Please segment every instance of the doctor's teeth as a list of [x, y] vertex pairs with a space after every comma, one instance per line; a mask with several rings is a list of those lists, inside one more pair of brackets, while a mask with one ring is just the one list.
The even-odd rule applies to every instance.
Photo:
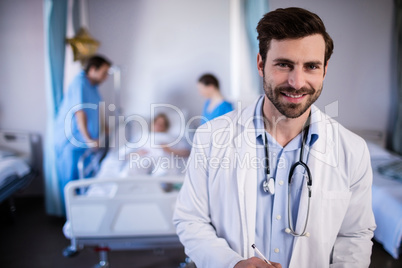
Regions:
[[286, 96], [288, 97], [295, 98], [299, 98], [303, 96], [304, 95], [293, 95], [285, 93]]

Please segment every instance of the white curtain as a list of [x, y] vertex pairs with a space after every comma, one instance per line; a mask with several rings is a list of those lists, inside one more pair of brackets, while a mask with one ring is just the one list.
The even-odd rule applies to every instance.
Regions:
[[263, 92], [262, 87], [262, 80], [258, 74], [256, 62], [258, 50], [258, 44], [256, 28], [258, 22], [264, 14], [268, 12], [268, 0], [232, 0], [230, 3], [230, 42], [231, 46], [230, 51], [231, 55], [231, 95], [234, 100], [239, 101], [244, 105], [251, 103], [259, 95]]
[[[67, 25], [67, 31], [66, 35], [68, 39], [74, 37], [81, 27], [84, 27], [88, 29], [88, 17], [87, 0], [68, 0]], [[64, 71], [64, 91], [68, 90], [68, 86], [73, 79], [82, 68], [82, 67], [79, 61], [74, 62], [73, 52], [71, 46], [68, 44], [66, 44], [65, 62]]]

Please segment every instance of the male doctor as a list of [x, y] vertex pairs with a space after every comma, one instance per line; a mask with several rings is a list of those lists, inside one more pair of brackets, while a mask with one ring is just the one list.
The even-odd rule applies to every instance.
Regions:
[[187, 254], [198, 267], [293, 267], [317, 267], [369, 267], [372, 246], [371, 240], [375, 226], [371, 203], [372, 174], [367, 146], [361, 138], [344, 128], [313, 105], [321, 93], [329, 61], [333, 48], [333, 43], [320, 18], [315, 14], [300, 8], [286, 8], [267, 13], [258, 24], [259, 53], [257, 57], [258, 72], [263, 79], [265, 95], [259, 98], [252, 106], [229, 113], [203, 125], [196, 132], [187, 175], [177, 201], [174, 219], [178, 234]]
[[98, 148], [99, 144], [100, 132], [102, 124], [99, 111], [99, 106], [102, 99], [97, 87], [107, 79], [109, 69], [112, 63], [103, 56], [95, 55], [87, 59], [85, 70], [81, 70], [73, 80], [64, 96], [57, 115], [55, 126], [55, 146], [57, 161], [57, 170], [59, 181], [59, 186], [63, 204], [64, 204], [64, 187], [70, 181], [78, 179], [79, 175], [77, 166], [79, 159], [88, 148]]

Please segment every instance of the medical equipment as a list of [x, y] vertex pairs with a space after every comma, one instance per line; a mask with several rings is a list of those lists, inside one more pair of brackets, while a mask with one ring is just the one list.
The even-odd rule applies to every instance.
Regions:
[[[309, 119], [308, 119], [305, 130], [303, 136], [301, 148], [300, 152], [299, 161], [293, 164], [290, 170], [288, 180], [288, 223], [289, 227], [285, 229], [285, 232], [294, 236], [299, 237], [304, 236], [309, 237], [310, 233], [306, 231], [308, 221], [310, 206], [311, 192], [312, 182], [312, 178], [310, 170], [306, 163], [303, 161], [304, 149], [305, 143], [306, 145], [309, 129]], [[307, 184], [308, 192], [308, 200], [307, 215], [302, 233], [297, 233], [293, 226], [293, 221], [291, 213], [292, 209], [291, 204], [291, 190], [292, 178], [296, 169], [299, 166], [303, 167], [306, 173]], [[266, 179], [263, 183], [263, 191], [273, 195], [275, 193], [274, 182], [274, 178], [270, 175], [269, 160], [269, 153], [267, 136], [265, 133], [265, 142], [264, 146], [265, 150], [265, 163]]]
[[265, 150], [265, 163], [266, 179], [263, 183], [263, 188], [264, 192], [267, 192], [272, 195], [275, 193], [275, 189], [274, 184], [275, 186], [274, 180], [270, 173], [269, 160], [269, 153], [268, 142], [266, 132], [265, 135], [265, 142], [264, 146]]
[[[300, 154], [299, 161], [293, 164], [290, 170], [289, 174], [288, 185], [289, 185], [288, 190], [288, 220], [289, 228], [285, 228], [285, 232], [297, 237], [305, 236], [308, 237], [310, 236], [310, 232], [306, 232], [306, 229], [308, 222], [310, 206], [311, 192], [312, 182], [312, 178], [310, 170], [306, 163], [303, 160], [304, 146], [307, 141], [307, 137], [309, 129], [308, 126], [304, 132]], [[308, 201], [307, 214], [302, 234], [296, 232], [293, 227], [293, 223], [291, 211], [292, 211], [291, 204], [291, 190], [292, 178], [295, 170], [298, 166], [302, 166], [305, 170], [306, 174], [308, 193]]]

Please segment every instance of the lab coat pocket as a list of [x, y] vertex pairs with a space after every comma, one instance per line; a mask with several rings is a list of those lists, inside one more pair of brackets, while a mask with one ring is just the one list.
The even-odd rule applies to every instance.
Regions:
[[322, 190], [322, 220], [326, 230], [330, 230], [331, 235], [327, 237], [334, 241], [335, 240], [347, 211], [350, 200], [352, 193], [348, 191], [328, 191]]

